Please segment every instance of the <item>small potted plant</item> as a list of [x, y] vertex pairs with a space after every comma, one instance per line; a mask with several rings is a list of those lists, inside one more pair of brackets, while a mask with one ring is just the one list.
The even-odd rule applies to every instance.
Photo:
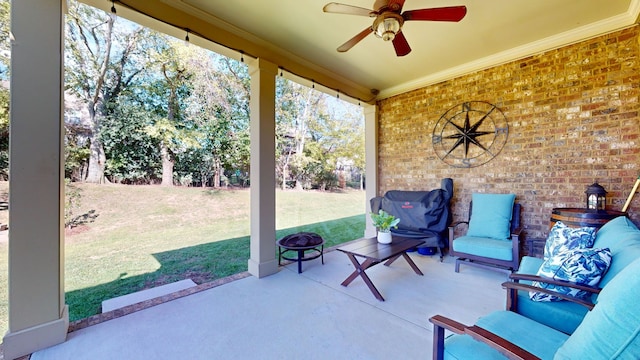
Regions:
[[392, 242], [392, 237], [390, 231], [391, 228], [397, 228], [397, 224], [401, 221], [393, 215], [388, 213], [381, 209], [380, 209], [377, 215], [372, 212], [371, 215], [372, 223], [378, 230], [377, 238], [379, 243], [388, 244]]

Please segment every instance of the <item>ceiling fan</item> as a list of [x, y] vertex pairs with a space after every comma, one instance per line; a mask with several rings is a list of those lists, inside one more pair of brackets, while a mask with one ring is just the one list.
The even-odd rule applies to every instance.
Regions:
[[405, 21], [440, 21], [457, 22], [463, 19], [466, 14], [467, 10], [465, 6], [458, 6], [420, 9], [401, 12], [404, 4], [406, 0], [376, 0], [374, 4], [374, 10], [370, 10], [365, 8], [344, 4], [332, 2], [327, 4], [323, 7], [323, 11], [327, 13], [332, 13], [365, 16], [375, 18], [373, 22], [372, 26], [368, 27], [336, 49], [340, 52], [346, 52], [367, 36], [372, 33], [386, 41], [392, 41], [397, 56], [404, 56], [412, 51], [402, 31], [402, 27]]

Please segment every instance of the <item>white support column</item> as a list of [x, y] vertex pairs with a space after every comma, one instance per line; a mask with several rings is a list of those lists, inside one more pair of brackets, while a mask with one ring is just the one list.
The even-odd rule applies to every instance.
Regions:
[[251, 77], [250, 122], [251, 157], [250, 166], [251, 211], [250, 258], [248, 262], [248, 271], [254, 276], [261, 278], [275, 273], [279, 270], [276, 257], [275, 218], [275, 85], [277, 73], [277, 65], [261, 59], [257, 59], [249, 64], [249, 72]]
[[67, 0], [19, 0], [11, 3], [11, 27], [15, 40], [12, 45], [11, 81], [9, 231], [9, 330], [3, 339], [4, 359], [13, 359], [46, 347], [65, 341], [68, 328], [68, 312], [64, 301], [63, 252], [64, 235], [63, 126], [63, 77], [64, 11]]
[[364, 237], [376, 237], [376, 230], [372, 223], [370, 216], [369, 217], [370, 209], [369, 200], [377, 195], [378, 187], [378, 120], [377, 105], [364, 105], [365, 125], [365, 162], [366, 166], [365, 175], [366, 184], [365, 195], [366, 199], [365, 204], [366, 224]]

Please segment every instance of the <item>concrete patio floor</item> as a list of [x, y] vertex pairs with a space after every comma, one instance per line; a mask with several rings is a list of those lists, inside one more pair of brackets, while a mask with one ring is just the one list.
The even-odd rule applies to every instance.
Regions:
[[470, 324], [480, 316], [504, 308], [506, 296], [500, 284], [507, 279], [507, 274], [463, 265], [459, 273], [454, 273], [454, 259], [446, 255], [443, 264], [434, 256], [410, 255], [425, 275], [418, 277], [401, 257], [389, 267], [378, 265], [366, 271], [385, 299], [384, 303], [375, 299], [360, 277], [347, 287], [339, 285], [354, 269], [344, 253], [329, 250], [325, 255], [325, 266], [318, 259], [303, 263], [303, 272], [298, 275], [296, 263], [285, 266], [276, 274], [260, 279], [251, 276], [75, 331], [70, 332], [66, 342], [30, 355], [32, 360], [67, 359], [278, 359], [430, 359], [432, 347], [432, 327], [428, 320], [431, 315], [442, 314]]

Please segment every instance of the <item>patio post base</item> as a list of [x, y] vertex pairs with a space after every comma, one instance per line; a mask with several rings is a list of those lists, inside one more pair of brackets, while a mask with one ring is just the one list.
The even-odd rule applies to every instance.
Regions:
[[68, 305], [65, 305], [60, 319], [55, 320], [47, 323], [41, 324], [15, 332], [8, 331], [3, 340], [3, 347], [4, 359], [15, 359], [30, 354], [34, 352], [66, 341], [67, 334], [69, 326], [69, 322]]
[[278, 261], [274, 257], [274, 259], [266, 262], [260, 263], [255, 262], [255, 260], [251, 259], [248, 260], [248, 272], [255, 277], [260, 278], [268, 276], [274, 274], [278, 272]]

